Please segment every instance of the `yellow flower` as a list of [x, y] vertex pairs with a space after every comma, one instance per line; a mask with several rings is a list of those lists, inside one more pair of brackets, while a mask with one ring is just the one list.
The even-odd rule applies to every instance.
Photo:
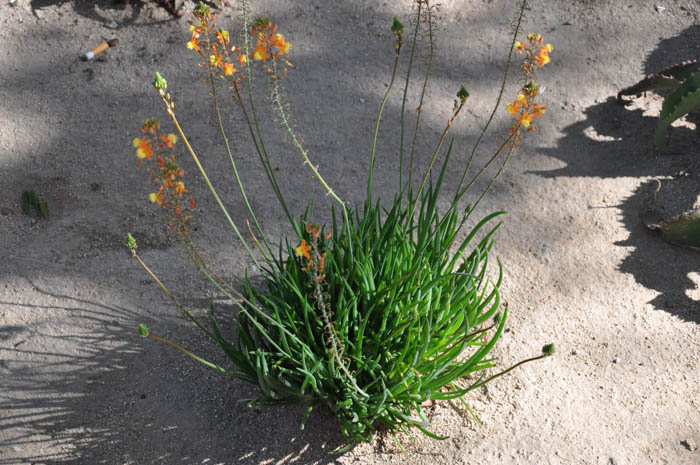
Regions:
[[526, 100], [525, 95], [521, 93], [517, 95], [516, 100], [516, 104], [523, 104]]
[[145, 158], [146, 158], [146, 153], [144, 149], [140, 147], [139, 147], [136, 152], [137, 157], [141, 160]]
[[156, 203], [157, 199], [157, 197], [156, 193], [151, 193], [150, 195], [149, 193], [149, 198], [150, 202], [155, 203]]
[[295, 255], [298, 257], [304, 257], [308, 260], [310, 260], [309, 250], [311, 249], [311, 246], [307, 245], [305, 240], [302, 240], [301, 244], [297, 247], [295, 249]]
[[193, 50], [195, 46], [194, 42], [192, 41], [188, 41], [186, 45], [188, 49]]
[[516, 103], [507, 105], [507, 109], [508, 113], [514, 116], [516, 115], [518, 111], [518, 107], [517, 102]]
[[287, 54], [288, 56], [291, 45], [289, 42], [285, 42], [284, 47], [283, 45], [282, 51], [286, 56]]
[[552, 45], [548, 43], [545, 47], [550, 54], [553, 50], [553, 49]]
[[139, 147], [141, 143], [141, 139], [139, 138], [134, 138], [132, 142], [132, 146], [135, 148]]
[[173, 144], [175, 144], [176, 143], [178, 139], [177, 135], [171, 133], [167, 135], [167, 139]]

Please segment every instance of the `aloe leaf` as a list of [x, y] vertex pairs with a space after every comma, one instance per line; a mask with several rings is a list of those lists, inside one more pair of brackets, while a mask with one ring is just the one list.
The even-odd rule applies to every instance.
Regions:
[[644, 92], [652, 90], [668, 88], [675, 88], [681, 85], [682, 82], [687, 79], [700, 70], [700, 61], [692, 60], [680, 63], [669, 67], [658, 73], [650, 75], [636, 84], [620, 91], [617, 95], [617, 99], [620, 100], [622, 96], [638, 95]]
[[660, 228], [663, 239], [671, 243], [691, 248], [700, 251], [700, 209], [694, 211], [685, 213], [671, 220], [665, 220], [660, 223]]
[[695, 109], [700, 108], [700, 72], [686, 80], [675, 92], [664, 101], [659, 119], [659, 122], [655, 137], [655, 143], [660, 150], [669, 151], [663, 142], [663, 136], [668, 126], [676, 120]]

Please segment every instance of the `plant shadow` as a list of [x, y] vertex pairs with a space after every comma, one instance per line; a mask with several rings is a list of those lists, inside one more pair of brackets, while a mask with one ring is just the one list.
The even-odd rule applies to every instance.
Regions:
[[[86, 329], [80, 332], [70, 328], [46, 331], [39, 325], [3, 327], [0, 333], [0, 371], [3, 381], [3, 393], [0, 399], [0, 426], [13, 434], [3, 435], [0, 440], [0, 464], [37, 463], [51, 464], [86, 463], [220, 463], [235, 458], [235, 463], [291, 462], [333, 464], [337, 456], [328, 453], [344, 444], [331, 417], [321, 413], [311, 415], [303, 431], [298, 427], [305, 411], [303, 407], [249, 408], [241, 399], [256, 397], [255, 388], [193, 361], [164, 344], [140, 338], [134, 328], [142, 317], [136, 310], [45, 290], [30, 280], [33, 290], [54, 303], [48, 305], [24, 304], [20, 302], [2, 301], [0, 307], [43, 315], [69, 312], [72, 316], [71, 326]], [[161, 332], [207, 359], [226, 366], [217, 347], [182, 319], [169, 321], [153, 318]]]
[[75, 13], [92, 20], [106, 23], [114, 21], [115, 25], [114, 28], [118, 28], [129, 24], [133, 24], [140, 15], [146, 2], [151, 2], [162, 8], [171, 15], [171, 19], [175, 19], [182, 15], [178, 11], [188, 0], [31, 0], [31, 8], [32, 12], [35, 16], [39, 16], [39, 11], [55, 6], [61, 6], [66, 3], [70, 3]]
[[[700, 131], [700, 115], [697, 111], [686, 116], [686, 125], [668, 128], [667, 145], [672, 149], [670, 153], [659, 152], [654, 146], [653, 140], [658, 117], [645, 115], [649, 105], [660, 107], [660, 96], [645, 95], [640, 97], [618, 101], [613, 97], [584, 109], [585, 118], [565, 128], [556, 148], [545, 149], [541, 152], [567, 163], [563, 169], [535, 173], [545, 177], [592, 177], [607, 178], [626, 177], [647, 178], [619, 206], [622, 224], [629, 233], [629, 238], [614, 245], [632, 249], [619, 266], [619, 270], [634, 277], [637, 283], [660, 293], [650, 303], [657, 309], [669, 312], [684, 320], [700, 323], [700, 303], [687, 294], [697, 289], [698, 284], [691, 279], [691, 274], [700, 272], [697, 252], [675, 246], [663, 241], [658, 234], [649, 230], [645, 225], [673, 217], [697, 207], [697, 201], [700, 190]], [[668, 66], [692, 58], [693, 44], [700, 42], [700, 26], [692, 26], [676, 37], [661, 41], [655, 50], [648, 56], [644, 66], [646, 74], [658, 72]]]

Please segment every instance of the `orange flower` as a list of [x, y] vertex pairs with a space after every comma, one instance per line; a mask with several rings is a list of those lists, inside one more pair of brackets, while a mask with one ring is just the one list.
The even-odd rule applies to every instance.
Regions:
[[515, 116], [518, 112], [519, 109], [517, 101], [512, 104], [508, 104], [507, 107], [507, 111], [513, 116]]
[[222, 67], [223, 65], [223, 58], [221, 55], [217, 53], [218, 54], [213, 54], [209, 56], [209, 63], [211, 66]]
[[539, 53], [541, 54], [536, 57], [536, 62], [539, 67], [543, 66], [550, 62], [550, 59], [547, 53], [546, 54], [546, 49], [543, 49], [543, 52]]
[[225, 46], [229, 45], [229, 36], [228, 32], [224, 29], [219, 29], [216, 33], [216, 37], [219, 42]]
[[256, 48], [252, 55], [252, 58], [257, 61], [265, 61], [269, 58], [269, 54], [267, 52], [264, 42], [261, 40], [259, 40], [256, 45]]
[[138, 158], [138, 164], [145, 158], [150, 160], [153, 155], [153, 151], [149, 140], [145, 137], [140, 139], [139, 138], [135, 138], [132, 143], [135, 146], [137, 146], [136, 154]]
[[166, 136], [165, 134], [161, 134], [160, 137], [163, 143], [162, 145], [161, 143], [161, 148], [162, 150], [166, 144], [168, 148], [172, 149], [174, 145], [177, 141], [177, 137], [176, 135], [171, 133]]
[[311, 249], [311, 246], [306, 244], [306, 240], [302, 240], [301, 244], [297, 247], [295, 249], [295, 255], [298, 257], [304, 257], [308, 260], [310, 260], [309, 250]]
[[530, 114], [526, 111], [522, 114], [518, 116], [518, 120], [522, 126], [526, 127], [526, 128], [530, 126], [532, 119], [534, 115]]
[[200, 51], [199, 42], [196, 37], [193, 37], [190, 42], [189, 40], [186, 45], [188, 49], [193, 50]]
[[533, 108], [533, 114], [539, 118], [540, 117], [545, 113], [546, 109], [546, 107], [538, 104], [535, 104]]
[[526, 44], [518, 41], [516, 41], [515, 44], [515, 48], [518, 52], [520, 55], [526, 48]]
[[235, 67], [230, 63], [226, 63], [223, 68], [223, 74], [227, 76], [231, 76], [237, 71]]
[[188, 191], [186, 190], [183, 182], [179, 181], [175, 186], [174, 192], [181, 197], [183, 193], [188, 193]]

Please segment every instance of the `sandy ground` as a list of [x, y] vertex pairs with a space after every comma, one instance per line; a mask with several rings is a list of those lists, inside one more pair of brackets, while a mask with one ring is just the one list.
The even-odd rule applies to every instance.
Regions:
[[[131, 141], [145, 117], [166, 117], [150, 84], [156, 70], [164, 74], [178, 103], [178, 113], [241, 225], [246, 211], [236, 195], [213, 126], [213, 117], [186, 42], [187, 19], [174, 20], [162, 9], [133, 0], [126, 11], [107, 1], [1, 0], [0, 7], [0, 262], [0, 464], [260, 464], [264, 463], [567, 464], [700, 464], [700, 269], [698, 253], [669, 245], [644, 228], [642, 220], [657, 179], [662, 181], [656, 210], [667, 218], [698, 204], [700, 139], [697, 113], [670, 130], [671, 155], [654, 151], [652, 137], [662, 99], [651, 94], [619, 106], [615, 93], [653, 71], [700, 54], [700, 5], [693, 1], [605, 1], [532, 0], [525, 29], [541, 32], [555, 47], [553, 62], [540, 73], [548, 112], [534, 137], [529, 136], [481, 210], [510, 210], [495, 247], [505, 267], [504, 295], [512, 310], [508, 329], [495, 352], [503, 366], [538, 353], [543, 343], [556, 342], [557, 356], [518, 370], [467, 399], [482, 421], [482, 427], [444, 403], [432, 408], [432, 430], [451, 437], [442, 443], [417, 435], [405, 458], [390, 438], [381, 438], [336, 457], [326, 453], [342, 443], [332, 418], [317, 413], [300, 432], [301, 408], [250, 409], [241, 402], [256, 391], [194, 362], [166, 346], [137, 336], [139, 322], [211, 359], [225, 364], [221, 353], [188, 325], [131, 259], [122, 244], [127, 231], [140, 241], [143, 256], [189, 306], [204, 312], [208, 288], [169, 241], [155, 208], [145, 198], [152, 187], [143, 169], [137, 169]], [[391, 72], [392, 48], [388, 29], [392, 16], [409, 17], [410, 0], [287, 1], [255, 0], [254, 12], [271, 16], [292, 43], [293, 68], [287, 82], [294, 119], [312, 156], [338, 193], [349, 202], [362, 202], [373, 119]], [[426, 155], [437, 139], [461, 83], [471, 92], [469, 108], [453, 127], [458, 160], [464, 160], [496, 96], [514, 0], [442, 0], [436, 61], [419, 149]], [[198, 201], [199, 240], [219, 269], [240, 273], [250, 264], [232, 238], [199, 180], [188, 180]], [[244, 176], [268, 235], [277, 238], [290, 231], [259, 169], [237, 112], [228, 117]], [[281, 187], [298, 214], [313, 196], [320, 198], [320, 216], [329, 202], [272, 122], [268, 139], [274, 167], [283, 173]], [[377, 190], [387, 200], [394, 190], [399, 102], [395, 91], [378, 144]], [[24, 216], [19, 198], [31, 188], [49, 203], [49, 221]], [[113, 36], [121, 42], [97, 61], [73, 63], [77, 56]], [[486, 148], [493, 147], [509, 120], [502, 111]], [[229, 6], [219, 15], [221, 24], [234, 25], [236, 11]], [[220, 304], [222, 315], [234, 310]], [[459, 180], [450, 174], [448, 187]]]

